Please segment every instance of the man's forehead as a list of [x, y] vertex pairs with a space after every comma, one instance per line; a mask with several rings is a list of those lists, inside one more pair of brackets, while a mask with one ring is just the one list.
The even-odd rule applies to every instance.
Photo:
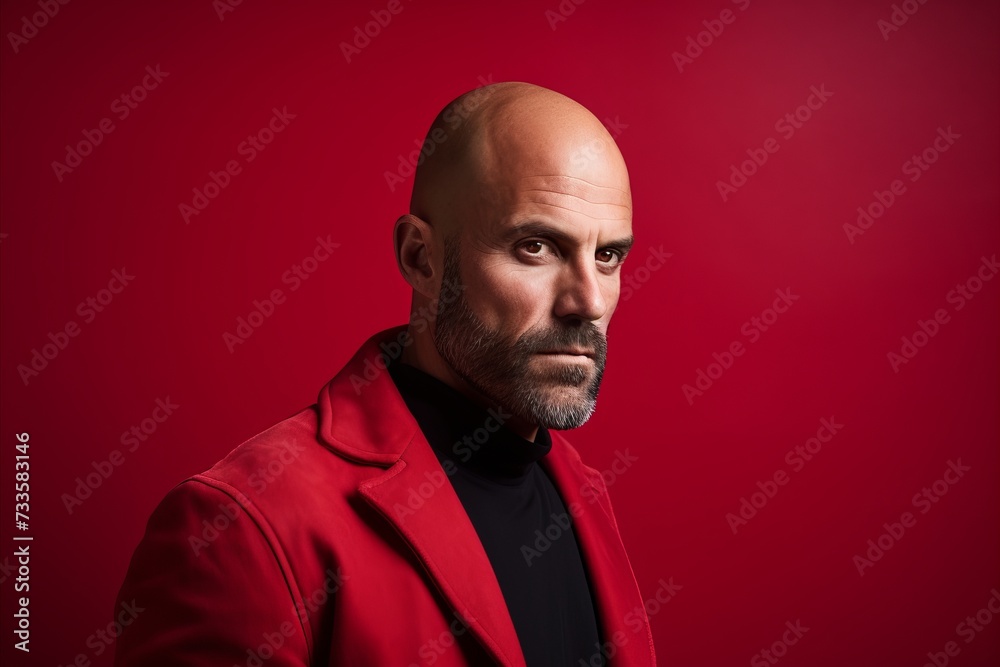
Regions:
[[624, 227], [630, 227], [632, 214], [631, 201], [628, 191], [608, 186], [600, 186], [580, 178], [561, 175], [542, 175], [522, 178], [515, 182], [510, 198], [506, 200], [508, 205], [498, 218], [501, 227], [506, 228], [517, 224], [527, 218], [535, 217], [568, 223], [574, 226], [581, 224], [590, 227], [597, 224], [616, 233]]
[[624, 206], [631, 211], [631, 197], [627, 189], [613, 185], [596, 183], [581, 177], [556, 174], [550, 175], [540, 175], [524, 176], [518, 179], [515, 186], [518, 192], [547, 192], [566, 195], [578, 198], [594, 204], [602, 204], [620, 206]]

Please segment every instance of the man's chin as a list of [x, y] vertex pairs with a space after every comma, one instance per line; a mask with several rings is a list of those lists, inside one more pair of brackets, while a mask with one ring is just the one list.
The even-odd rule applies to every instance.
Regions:
[[588, 390], [589, 382], [582, 385], [557, 384], [536, 391], [532, 407], [534, 414], [527, 416], [528, 421], [550, 429], [565, 430], [579, 427], [587, 422], [596, 409], [596, 399], [591, 397]]
[[593, 405], [581, 406], [577, 405], [570, 410], [553, 410], [544, 415], [540, 415], [539, 424], [547, 429], [560, 430], [569, 430], [581, 427], [588, 421], [594, 412], [595, 406]]

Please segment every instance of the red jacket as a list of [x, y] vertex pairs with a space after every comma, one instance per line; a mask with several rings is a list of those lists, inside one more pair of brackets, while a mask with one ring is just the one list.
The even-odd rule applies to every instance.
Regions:
[[[397, 327], [374, 335], [320, 393], [317, 403], [243, 443], [212, 468], [177, 485], [154, 511], [119, 593], [118, 605], [133, 602], [138, 614], [117, 640], [115, 665], [380, 666], [525, 665], [518, 639], [487, 555], [447, 476], [385, 369], [382, 354], [405, 328]], [[552, 449], [541, 461], [575, 520], [575, 530], [591, 581], [609, 667], [656, 665], [649, 624], [600, 473], [582, 464], [576, 449], [552, 431]]]

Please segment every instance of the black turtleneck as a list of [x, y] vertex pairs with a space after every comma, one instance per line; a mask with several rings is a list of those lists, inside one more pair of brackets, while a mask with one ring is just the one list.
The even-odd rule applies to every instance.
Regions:
[[408, 407], [440, 461], [479, 536], [500, 585], [528, 667], [604, 666], [597, 618], [586, 571], [572, 526], [573, 519], [553, 483], [538, 462], [553, 446], [548, 431], [540, 426], [534, 442], [527, 440], [502, 425], [510, 416], [497, 407], [487, 410], [448, 385], [414, 367], [398, 361], [389, 367], [390, 374]]

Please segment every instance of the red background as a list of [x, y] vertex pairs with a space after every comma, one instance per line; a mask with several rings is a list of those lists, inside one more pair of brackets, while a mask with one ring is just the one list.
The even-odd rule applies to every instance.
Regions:
[[[31, 660], [12, 650], [13, 576], [4, 569], [0, 654], [6, 664], [68, 665], [79, 653], [107, 666], [86, 640], [111, 619], [114, 597], [150, 512], [169, 487], [214, 463], [246, 438], [313, 402], [318, 391], [372, 332], [405, 321], [409, 294], [392, 260], [390, 227], [407, 208], [412, 177], [391, 191], [386, 181], [447, 101], [486, 80], [524, 80], [566, 93], [617, 128], [632, 179], [637, 247], [622, 276], [645, 281], [620, 307], [611, 330], [608, 372], [595, 418], [569, 436], [590, 465], [603, 470], [626, 448], [640, 459], [610, 486], [621, 530], [644, 597], [654, 594], [661, 577], [683, 587], [651, 620], [662, 665], [743, 665], [782, 636], [786, 620], [810, 628], [780, 662], [791, 665], [920, 665], [951, 640], [962, 650], [950, 665], [984, 665], [1000, 654], [1000, 617], [966, 643], [955, 626], [985, 606], [998, 573], [998, 280], [991, 280], [959, 311], [945, 297], [1000, 249], [998, 226], [998, 6], [991, 2], [927, 2], [885, 40], [877, 21], [891, 19], [891, 2], [713, 2], [659, 3], [588, 0], [551, 27], [558, 0], [475, 4], [413, 0], [348, 63], [339, 47], [386, 2], [243, 2], [221, 18], [207, 2], [70, 2], [15, 51], [7, 36], [39, 9], [34, 1], [8, 1], [2, 8], [2, 450], [2, 563], [13, 553], [14, 433], [31, 436]], [[181, 406], [70, 515], [60, 498], [118, 448], [121, 433], [151, 415], [157, 398], [168, 398]], [[284, 288], [287, 301], [231, 355], [221, 337], [274, 288]], [[853, 558], [906, 510], [915, 513], [916, 524], [860, 577]], [[232, 158], [244, 169], [187, 225], [177, 208]], [[51, 164], [108, 116], [116, 127], [74, 171], [57, 180]], [[781, 147], [725, 202], [716, 183], [771, 136]], [[691, 405], [680, 389], [737, 339], [747, 350]], [[780, 469], [791, 478], [734, 536], [725, 517]], [[897, 177], [907, 190], [852, 244], [843, 228]], [[17, 369], [71, 320], [81, 332], [26, 386]], [[951, 319], [895, 373], [886, 357], [941, 307]], [[91, 323], [84, 323], [76, 308], [123, 267], [136, 278]], [[294, 293], [280, 277], [327, 236], [341, 247]], [[267, 124], [275, 106], [296, 116], [251, 164], [243, 161], [236, 147]], [[915, 183], [902, 173], [902, 164], [931, 145], [940, 126], [961, 136]], [[739, 330], [787, 287], [800, 298], [754, 343]], [[910, 501], [958, 459], [971, 469], [924, 515]], [[831, 416], [844, 427], [799, 472], [784, 460]], [[672, 56], [729, 7], [736, 18], [680, 72]], [[110, 106], [158, 64], [169, 75], [122, 121]], [[833, 95], [787, 140], [774, 126], [822, 84]], [[651, 275], [635, 271], [659, 247], [673, 255]]]

